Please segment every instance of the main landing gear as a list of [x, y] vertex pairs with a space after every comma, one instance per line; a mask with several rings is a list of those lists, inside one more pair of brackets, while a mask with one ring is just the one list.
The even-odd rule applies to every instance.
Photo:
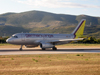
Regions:
[[19, 50], [22, 51], [22, 49], [23, 45], [22, 44]]
[[52, 50], [57, 50], [57, 48], [55, 47], [53, 47]]
[[[55, 47], [53, 47], [52, 50], [57, 50], [57, 48]], [[46, 48], [42, 48], [42, 50], [46, 50]]]
[[45, 48], [42, 48], [42, 50], [45, 50]]

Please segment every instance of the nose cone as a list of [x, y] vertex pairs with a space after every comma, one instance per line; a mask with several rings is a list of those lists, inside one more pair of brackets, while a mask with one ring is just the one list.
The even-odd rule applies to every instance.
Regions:
[[9, 43], [9, 39], [7, 39], [6, 42]]
[[11, 39], [7, 39], [6, 42], [8, 43], [12, 43], [12, 40]]

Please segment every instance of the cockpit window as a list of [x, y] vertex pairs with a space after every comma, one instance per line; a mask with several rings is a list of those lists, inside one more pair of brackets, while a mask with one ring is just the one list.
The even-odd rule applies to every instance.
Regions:
[[18, 36], [11, 36], [14, 38], [18, 38]]
[[14, 36], [14, 38], [18, 38], [18, 36]]

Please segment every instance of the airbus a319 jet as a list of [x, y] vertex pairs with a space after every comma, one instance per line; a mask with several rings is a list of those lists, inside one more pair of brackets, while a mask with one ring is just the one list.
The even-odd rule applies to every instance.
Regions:
[[85, 19], [82, 19], [75, 29], [71, 34], [49, 34], [45, 33], [47, 34], [39, 33], [18, 33], [13, 35], [9, 38], [6, 40], [6, 42], [12, 44], [21, 45], [20, 49], [18, 50], [22, 50], [22, 46], [24, 45], [28, 48], [30, 48], [40, 46], [41, 49], [44, 50], [48, 48], [52, 48], [52, 50], [56, 50], [58, 49], [54, 46], [57, 45], [66, 44], [72, 42], [72, 41], [83, 40], [82, 36], [83, 36], [84, 29], [86, 21]]

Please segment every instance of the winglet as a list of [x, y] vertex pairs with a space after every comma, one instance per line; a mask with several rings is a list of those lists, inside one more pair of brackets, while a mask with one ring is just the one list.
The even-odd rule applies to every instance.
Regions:
[[85, 19], [82, 19], [78, 25], [72, 33], [73, 34], [75, 35], [75, 38], [78, 38], [83, 36], [84, 29], [86, 21]]

